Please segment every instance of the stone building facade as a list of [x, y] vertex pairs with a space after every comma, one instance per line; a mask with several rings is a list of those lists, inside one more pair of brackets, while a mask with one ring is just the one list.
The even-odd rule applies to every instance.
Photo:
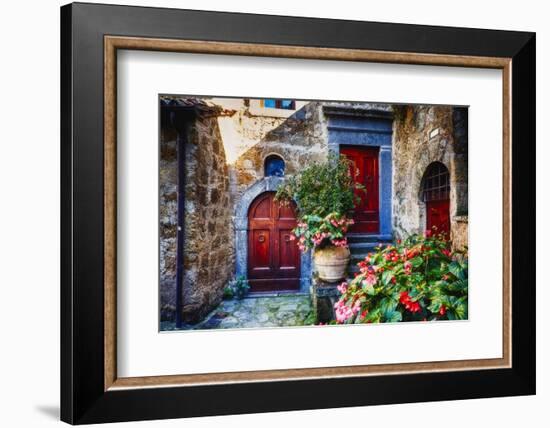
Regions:
[[468, 245], [468, 157], [467, 108], [444, 106], [394, 106], [393, 146], [395, 155], [393, 159], [394, 170], [393, 215], [393, 224], [394, 236], [401, 238], [412, 233], [425, 231], [427, 219], [426, 204], [423, 200], [424, 177], [429, 166], [435, 162], [443, 164], [450, 173], [450, 238], [457, 249]]
[[[161, 97], [160, 168], [160, 301], [161, 321], [198, 322], [221, 301], [224, 288], [233, 277], [248, 275], [251, 261], [250, 246], [250, 210], [266, 192], [274, 192], [284, 180], [312, 163], [325, 161], [331, 153], [338, 153], [346, 147], [376, 149], [379, 229], [374, 235], [376, 240], [392, 240], [426, 229], [426, 205], [423, 199], [423, 184], [430, 165], [437, 163], [448, 169], [450, 179], [449, 202], [450, 234], [455, 246], [467, 245], [467, 109], [442, 106], [402, 106], [364, 103], [310, 102], [290, 100], [284, 108], [270, 100], [253, 99]], [[310, 254], [300, 254], [298, 292], [308, 291], [312, 273]], [[283, 170], [268, 171], [273, 158]]]

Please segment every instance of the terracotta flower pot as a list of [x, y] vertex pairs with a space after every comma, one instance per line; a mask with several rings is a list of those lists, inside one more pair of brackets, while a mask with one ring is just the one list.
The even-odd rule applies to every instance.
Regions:
[[315, 266], [320, 279], [327, 282], [336, 282], [345, 278], [346, 269], [350, 259], [350, 250], [346, 247], [337, 247], [333, 245], [315, 249], [313, 256]]

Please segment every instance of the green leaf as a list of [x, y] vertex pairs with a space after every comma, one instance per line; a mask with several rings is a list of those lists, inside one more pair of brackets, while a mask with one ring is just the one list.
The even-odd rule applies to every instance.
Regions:
[[442, 303], [440, 299], [433, 299], [428, 307], [428, 310], [433, 313], [437, 313], [440, 309], [442, 305]]
[[391, 271], [384, 271], [382, 275], [382, 281], [384, 285], [388, 285], [394, 275], [395, 274]]
[[417, 256], [410, 260], [409, 260], [413, 267], [417, 268], [422, 265], [424, 261], [422, 257]]
[[402, 321], [402, 313], [396, 310], [392, 310], [394, 311], [388, 311], [384, 313], [384, 316], [385, 322], [398, 322]]
[[398, 302], [390, 297], [385, 297], [380, 300], [379, 307], [381, 311], [385, 313], [388, 312], [393, 312], [397, 306]]
[[460, 303], [455, 306], [454, 311], [456, 313], [456, 317], [461, 320], [466, 319], [467, 319], [468, 315], [467, 310], [467, 304], [466, 304], [463, 302]]
[[449, 264], [449, 271], [458, 278], [462, 280], [466, 279], [465, 271], [463, 267], [456, 261], [454, 261]]
[[466, 293], [467, 295], [468, 289], [468, 280], [466, 279], [464, 280], [459, 280], [446, 284], [445, 289], [451, 292], [462, 293]]
[[377, 292], [373, 285], [369, 285], [365, 286], [365, 289], [364, 289], [368, 296], [374, 296], [378, 293]]

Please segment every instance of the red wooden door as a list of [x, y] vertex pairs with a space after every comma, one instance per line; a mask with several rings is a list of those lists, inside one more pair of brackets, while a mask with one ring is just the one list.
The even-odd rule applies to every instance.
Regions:
[[426, 205], [426, 229], [431, 232], [434, 228], [437, 233], [445, 233], [447, 237], [450, 237], [450, 208], [449, 204], [450, 186], [450, 175], [446, 166], [440, 162], [433, 162], [427, 168], [422, 181], [423, 200]]
[[435, 231], [438, 233], [445, 233], [448, 238], [450, 231], [450, 219], [449, 200], [447, 199], [445, 200], [434, 200], [426, 202], [427, 216], [427, 230], [431, 230], [435, 227]]
[[275, 193], [271, 192], [266, 192], [257, 197], [249, 209], [248, 220], [249, 225], [248, 234], [248, 278], [252, 291], [294, 290], [299, 288], [300, 272], [300, 255], [296, 240], [291, 240], [291, 231], [296, 225], [295, 204], [284, 206], [273, 200]]
[[341, 146], [340, 153], [350, 160], [354, 168], [353, 173], [356, 181], [364, 187], [366, 191], [357, 191], [356, 193], [361, 199], [360, 203], [356, 205], [353, 215], [355, 223], [350, 229], [350, 233], [379, 233], [379, 179], [378, 148], [371, 147], [349, 146]]

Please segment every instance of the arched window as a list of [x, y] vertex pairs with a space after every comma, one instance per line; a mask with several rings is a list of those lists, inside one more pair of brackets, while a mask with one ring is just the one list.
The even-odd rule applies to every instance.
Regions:
[[423, 202], [448, 200], [450, 192], [450, 177], [449, 172], [445, 165], [440, 162], [433, 162], [428, 167], [424, 174], [422, 186], [422, 198]]
[[448, 170], [445, 165], [439, 162], [433, 162], [428, 167], [424, 175], [422, 183], [422, 198], [425, 203], [426, 209], [426, 230], [445, 234], [448, 238], [450, 235], [450, 204], [449, 200], [450, 192], [450, 175]]
[[265, 159], [264, 166], [264, 174], [266, 177], [270, 176], [283, 177], [285, 172], [285, 162], [280, 156], [276, 155], [270, 155]]

